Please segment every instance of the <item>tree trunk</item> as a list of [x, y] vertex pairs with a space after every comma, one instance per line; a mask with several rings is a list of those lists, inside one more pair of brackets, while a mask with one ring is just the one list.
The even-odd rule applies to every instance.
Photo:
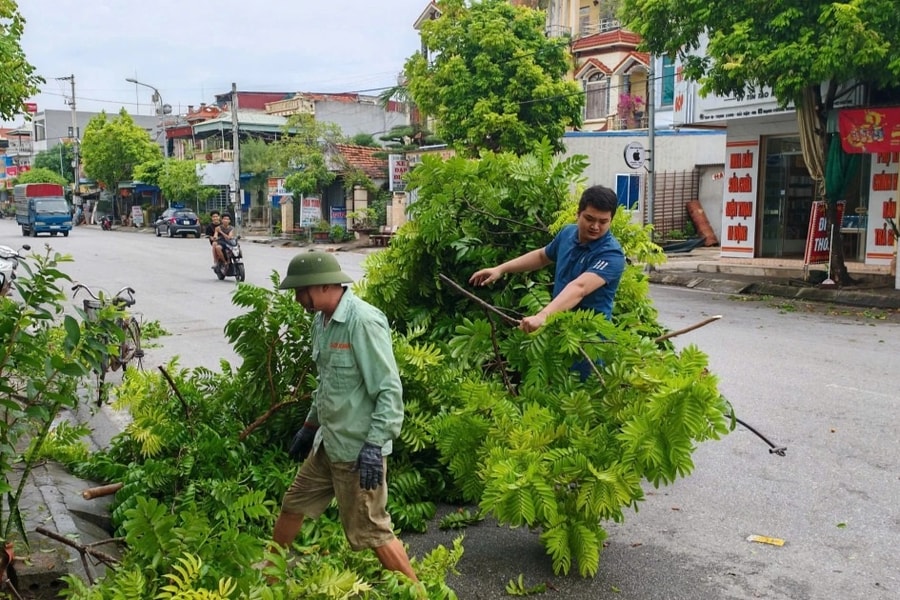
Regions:
[[829, 240], [831, 250], [828, 271], [829, 277], [840, 286], [857, 284], [857, 281], [850, 277], [845, 261], [840, 223], [837, 219], [837, 200], [828, 198], [825, 193], [825, 157], [827, 153], [828, 133], [828, 116], [834, 107], [836, 85], [832, 82], [826, 87], [824, 97], [821, 85], [817, 84], [807, 87], [799, 100], [795, 102], [798, 120], [798, 126], [804, 158], [810, 175], [816, 183], [815, 199], [823, 199], [826, 203], [826, 226], [829, 232]]
[[826, 215], [827, 223], [830, 228], [829, 245], [830, 243], [830, 256], [828, 276], [840, 286], [853, 285], [859, 282], [851, 277], [845, 263], [845, 259], [843, 251], [843, 244], [841, 230], [841, 224], [837, 218], [837, 202], [826, 202]]

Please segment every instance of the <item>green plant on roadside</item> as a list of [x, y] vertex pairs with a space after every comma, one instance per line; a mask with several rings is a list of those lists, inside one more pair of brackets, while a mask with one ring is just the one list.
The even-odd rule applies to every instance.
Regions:
[[442, 529], [461, 529], [480, 522], [484, 520], [484, 513], [480, 510], [461, 509], [448, 514], [440, 520], [439, 527]]
[[142, 342], [145, 340], [151, 340], [170, 335], [172, 334], [162, 326], [159, 320], [149, 320], [141, 322], [141, 336]]
[[524, 579], [524, 575], [520, 574], [518, 579], [509, 581], [505, 588], [506, 593], [511, 596], [526, 596], [545, 593], [547, 591], [547, 587], [546, 583], [542, 583], [531, 586], [526, 586]]
[[344, 242], [347, 238], [347, 231], [345, 227], [341, 225], [332, 225], [330, 229], [330, 237], [333, 242]]
[[0, 409], [2, 413], [0, 432], [0, 492], [4, 497], [0, 511], [0, 539], [8, 539], [15, 532], [27, 547], [28, 541], [24, 527], [20, 503], [25, 485], [35, 464], [42, 458], [42, 449], [56, 420], [62, 411], [75, 409], [80, 403], [79, 389], [84, 380], [100, 367], [101, 356], [108, 351], [107, 341], [117, 339], [115, 320], [119, 313], [112, 308], [101, 310], [89, 329], [81, 327], [75, 316], [63, 313], [65, 296], [61, 284], [71, 280], [59, 268], [71, 258], [51, 251], [49, 246], [43, 254], [33, 253], [20, 263], [19, 275], [14, 283], [16, 296], [0, 297]]

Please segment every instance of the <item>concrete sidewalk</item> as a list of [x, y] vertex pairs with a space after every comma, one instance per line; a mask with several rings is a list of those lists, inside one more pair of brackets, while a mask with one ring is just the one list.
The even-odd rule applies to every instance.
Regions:
[[689, 253], [668, 255], [666, 263], [648, 271], [648, 277], [652, 283], [737, 294], [759, 294], [810, 301], [895, 310], [900, 309], [900, 290], [894, 289], [895, 280], [886, 267], [847, 262], [848, 271], [858, 284], [841, 288], [811, 283], [824, 278], [825, 265], [811, 265], [808, 277], [801, 259], [742, 259], [722, 258], [718, 247], [696, 248]]

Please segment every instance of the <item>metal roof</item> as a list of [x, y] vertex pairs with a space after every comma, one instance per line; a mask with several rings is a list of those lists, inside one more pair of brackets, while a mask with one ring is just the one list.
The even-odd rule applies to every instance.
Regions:
[[[281, 132], [287, 121], [285, 117], [269, 114], [259, 111], [237, 109], [238, 130], [250, 132], [271, 132], [276, 133]], [[231, 131], [232, 125], [232, 115], [230, 111], [224, 111], [218, 117], [197, 123], [192, 126], [194, 135], [217, 133], [224, 130]]]

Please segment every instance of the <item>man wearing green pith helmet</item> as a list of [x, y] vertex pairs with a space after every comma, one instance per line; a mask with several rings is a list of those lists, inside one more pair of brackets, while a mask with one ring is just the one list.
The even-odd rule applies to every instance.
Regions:
[[386, 457], [391, 453], [393, 440], [399, 435], [403, 419], [402, 387], [391, 344], [391, 335], [386, 317], [382, 312], [354, 295], [347, 285], [353, 283], [332, 254], [315, 251], [298, 254], [289, 265], [280, 289], [293, 289], [297, 300], [307, 311], [314, 312], [311, 341], [312, 357], [317, 366], [319, 379], [306, 420], [292, 440], [289, 455], [302, 463], [294, 481], [285, 494], [273, 533], [274, 541], [287, 548], [300, 531], [305, 516], [318, 517], [335, 497], [345, 534], [354, 551], [371, 547], [385, 568], [400, 572], [417, 582], [403, 544], [395, 537], [387, 510]]

